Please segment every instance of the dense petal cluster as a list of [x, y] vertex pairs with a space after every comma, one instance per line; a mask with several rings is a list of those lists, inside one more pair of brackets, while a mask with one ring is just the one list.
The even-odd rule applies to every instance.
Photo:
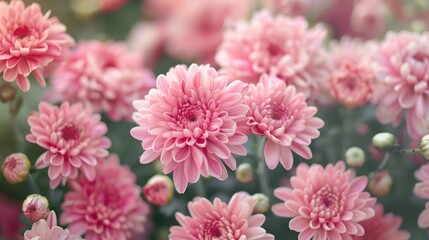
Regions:
[[73, 179], [77, 178], [80, 170], [90, 180], [95, 179], [95, 167], [99, 161], [108, 155], [107, 149], [111, 144], [110, 140], [104, 136], [107, 131], [107, 126], [101, 122], [99, 114], [93, 114], [90, 108], [86, 108], [80, 103], [71, 105], [67, 102], [63, 102], [60, 107], [54, 106], [42, 101], [39, 105], [39, 111], [29, 116], [28, 121], [31, 133], [25, 137], [30, 142], [35, 143], [47, 150], [36, 162], [36, 168], [44, 168], [49, 166], [48, 175], [50, 179], [50, 188], [56, 188], [62, 181], [64, 185], [68, 178]]
[[330, 66], [328, 57], [322, 45], [326, 35], [326, 31], [322, 26], [318, 25], [309, 29], [308, 22], [302, 17], [298, 17], [292, 18], [280, 15], [276, 16], [272, 16], [268, 11], [262, 11], [254, 14], [250, 22], [241, 21], [237, 22], [232, 26], [226, 29], [223, 42], [218, 51], [216, 57], [217, 63], [222, 67], [222, 71], [235, 78], [248, 82], [255, 83], [259, 81], [260, 76], [264, 73], [275, 76], [285, 81], [288, 85], [292, 85], [296, 87], [298, 91], [306, 93], [306, 97], [318, 98], [319, 90], [326, 85]]
[[307, 106], [304, 93], [297, 93], [295, 87], [291, 86], [286, 86], [285, 82], [277, 78], [263, 75], [259, 83], [249, 85], [248, 92], [245, 96], [245, 101], [248, 105], [250, 109], [247, 115], [248, 119], [247, 123], [251, 128], [253, 134], [265, 136], [267, 140], [264, 147], [264, 154], [267, 165], [270, 169], [274, 169], [280, 162], [285, 169], [290, 170], [293, 164], [293, 151], [304, 158], [309, 159], [313, 156], [309, 146], [312, 139], [317, 138], [320, 134], [318, 129], [325, 125], [322, 120], [314, 116], [317, 111], [317, 107]]
[[122, 119], [131, 120], [133, 110], [132, 101], [143, 97], [148, 93], [149, 89], [155, 86], [153, 73], [150, 70], [143, 68], [143, 62], [139, 54], [128, 51], [126, 45], [122, 43], [92, 41], [88, 42], [83, 41], [79, 43], [76, 49], [70, 52], [68, 57], [58, 68], [53, 74], [52, 85], [52, 90], [46, 95], [49, 100], [55, 100], [75, 102], [81, 101], [92, 107], [94, 111], [98, 112], [105, 111], [112, 120], [117, 121]]
[[20, 89], [26, 92], [30, 89], [29, 75], [32, 73], [41, 86], [45, 86], [45, 80], [43, 75], [41, 69], [60, 57], [65, 49], [73, 45], [75, 41], [65, 32], [67, 28], [54, 17], [50, 18], [50, 11], [43, 15], [39, 4], [33, 3], [27, 8], [21, 0], [13, 0], [8, 4], [2, 1], [0, 5], [0, 73], [3, 73], [3, 79], [8, 82], [16, 81]]
[[132, 129], [131, 134], [134, 138], [141, 140], [144, 151], [140, 159], [141, 163], [146, 164], [160, 158], [164, 173], [173, 172], [173, 178], [175, 186], [178, 192], [183, 193], [189, 183], [196, 183], [201, 175], [206, 176], [210, 175], [222, 180], [226, 179], [228, 174], [223, 162], [227, 164], [229, 168], [236, 170], [236, 161], [232, 154], [246, 155], [246, 150], [243, 145], [247, 140], [244, 129], [248, 108], [243, 102], [242, 90], [244, 84], [240, 81], [229, 82], [227, 76], [220, 76], [215, 69], [207, 65], [201, 66], [193, 64], [189, 68], [180, 65], [173, 68], [165, 75], [160, 75], [156, 81], [157, 89], [151, 90], [144, 100], [138, 100], [133, 103], [137, 111], [134, 115], [134, 120], [139, 126]]
[[270, 240], [275, 239], [273, 235], [267, 233], [261, 226], [265, 220], [264, 214], [252, 214], [254, 208], [256, 204], [256, 200], [244, 192], [240, 192], [233, 195], [233, 196], [228, 204], [223, 202], [218, 198], [215, 199], [213, 204], [205, 198], [200, 198], [188, 203], [188, 208], [191, 216], [186, 216], [180, 213], [176, 213], [176, 218], [181, 226], [174, 226], [170, 228], [171, 233], [169, 237], [170, 240], [182, 239], [193, 240], [204, 240], [208, 239], [231, 240], [241, 239], [264, 240]]
[[374, 101], [377, 105], [376, 115], [380, 122], [393, 124], [394, 126], [398, 126], [402, 119], [402, 115], [406, 110], [406, 122], [409, 135], [415, 140], [420, 140], [421, 137], [429, 132], [429, 110], [428, 106], [429, 102], [429, 33], [424, 33], [420, 34], [403, 31], [398, 33], [389, 32], [374, 57], [377, 83]]
[[293, 218], [289, 224], [290, 229], [300, 232], [298, 240], [306, 240], [310, 239], [319, 240], [331, 239], [348, 240], [355, 236], [363, 236], [365, 232], [361, 222], [374, 216], [375, 213], [373, 207], [376, 200], [370, 197], [369, 193], [363, 191], [367, 183], [367, 177], [355, 177], [355, 173], [350, 170], [346, 171], [344, 162], [339, 162], [334, 165], [330, 164], [324, 168], [320, 165], [316, 164], [309, 166], [303, 163], [298, 166], [296, 176], [291, 178], [291, 188], [283, 187], [277, 188], [274, 193], [276, 197], [286, 202], [274, 205], [272, 210], [276, 215], [289, 218]]
[[55, 239], [66, 240], [77, 240], [82, 239], [78, 236], [72, 235], [68, 229], [64, 229], [57, 225], [57, 218], [55, 212], [51, 211], [48, 216], [46, 220], [42, 219], [38, 221], [33, 224], [31, 230], [25, 231], [24, 236], [24, 240], [35, 240], [33, 239], [42, 240], [51, 240]]
[[[421, 167], [417, 172], [416, 170], [415, 176], [420, 182], [415, 185], [414, 190], [415, 195], [419, 197], [424, 199], [429, 200], [429, 164], [426, 164]], [[421, 228], [429, 228], [429, 202], [427, 202], [425, 206], [425, 210], [421, 213], [418, 219], [418, 226]]]
[[374, 207], [375, 213], [374, 217], [367, 220], [360, 222], [365, 231], [365, 235], [358, 237], [354, 237], [351, 239], [356, 240], [406, 240], [410, 239], [410, 234], [406, 231], [401, 230], [399, 229], [402, 222], [402, 218], [394, 215], [392, 213], [384, 214], [384, 210], [383, 205], [378, 204]]
[[149, 207], [140, 197], [141, 191], [140, 187], [136, 185], [136, 177], [129, 167], [121, 166], [118, 159], [115, 155], [111, 155], [108, 159], [99, 164], [96, 169], [96, 178], [92, 181], [81, 177], [70, 182], [71, 191], [66, 194], [62, 207], [63, 212], [60, 218], [61, 223], [68, 224], [68, 228], [72, 233], [81, 235], [85, 234], [86, 240], [121, 239], [130, 239], [134, 233], [144, 232], [143, 227], [149, 213]]

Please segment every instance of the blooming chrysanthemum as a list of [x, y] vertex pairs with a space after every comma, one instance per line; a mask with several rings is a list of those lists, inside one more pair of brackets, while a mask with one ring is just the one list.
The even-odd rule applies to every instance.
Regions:
[[365, 231], [365, 235], [358, 237], [354, 237], [351, 239], [356, 240], [406, 240], [410, 239], [410, 234], [406, 231], [401, 230], [399, 229], [402, 223], [402, 218], [394, 215], [392, 213], [384, 214], [384, 210], [383, 205], [378, 204], [374, 207], [375, 215], [371, 218], [360, 223]]
[[251, 127], [252, 132], [257, 135], [264, 135], [267, 139], [264, 148], [264, 153], [266, 164], [270, 169], [274, 169], [280, 162], [285, 169], [290, 170], [293, 164], [293, 158], [292, 151], [306, 159], [310, 159], [313, 155], [309, 146], [312, 139], [317, 138], [320, 134], [318, 130], [325, 124], [321, 119], [314, 117], [317, 111], [317, 107], [307, 106], [304, 93], [297, 93], [295, 87], [291, 86], [286, 86], [285, 82], [277, 78], [263, 75], [259, 83], [255, 85], [249, 85], [249, 92], [245, 97], [245, 101], [250, 108], [247, 124]]
[[421, 137], [429, 132], [429, 70], [429, 33], [418, 34], [403, 31], [398, 33], [389, 32], [375, 55], [375, 69], [377, 77], [377, 86], [375, 87], [374, 102], [378, 104], [376, 114], [379, 121], [385, 124], [390, 123], [397, 127], [401, 121], [403, 112], [406, 111], [406, 121], [408, 132], [413, 139], [420, 140]]
[[[415, 185], [414, 190], [414, 194], [419, 197], [425, 199], [429, 200], [429, 164], [426, 164], [421, 167], [417, 172], [416, 170], [415, 176], [420, 182]], [[429, 202], [427, 202], [425, 206], [425, 210], [421, 213], [418, 219], [418, 226], [421, 228], [429, 228]]]
[[39, 111], [32, 114], [28, 119], [31, 133], [25, 137], [30, 142], [35, 143], [47, 150], [36, 162], [36, 168], [44, 168], [49, 166], [48, 175], [50, 179], [50, 188], [56, 188], [62, 180], [64, 185], [68, 178], [73, 179], [78, 177], [78, 170], [82, 171], [85, 176], [92, 181], [95, 177], [95, 167], [99, 161], [108, 155], [107, 149], [111, 144], [109, 139], [104, 136], [107, 131], [107, 127], [104, 123], [100, 122], [100, 115], [92, 113], [91, 109], [85, 107], [79, 103], [71, 105], [67, 102], [62, 103], [60, 107], [54, 106], [42, 101], [39, 105]]
[[358, 0], [354, 1], [353, 8], [350, 18], [351, 27], [355, 31], [366, 37], [376, 37], [385, 31], [386, 27], [387, 18], [388, 12], [387, 4], [385, 0]]
[[46, 66], [62, 55], [64, 49], [73, 45], [74, 41], [69, 35], [65, 33], [66, 27], [59, 22], [57, 18], [50, 18], [50, 11], [43, 15], [39, 4], [33, 3], [27, 8], [21, 0], [13, 0], [7, 5], [2, 0], [0, 23], [0, 73], [3, 72], [3, 79], [8, 82], [16, 81], [20, 89], [26, 92], [30, 89], [29, 75], [32, 73], [41, 86], [45, 86], [45, 80], [40, 68]]
[[168, 20], [166, 50], [170, 55], [180, 59], [198, 59], [204, 63], [212, 63], [217, 47], [221, 44], [224, 26], [225, 22], [238, 19], [245, 18], [251, 1], [247, 0], [218, 0], [214, 1], [210, 0], [201, 0], [197, 1], [183, 1], [182, 6], [174, 12]]
[[186, 216], [180, 213], [176, 213], [176, 218], [181, 226], [174, 226], [170, 228], [171, 233], [169, 237], [170, 240], [182, 239], [193, 240], [218, 239], [220, 240], [239, 239], [266, 240], [274, 239], [273, 235], [267, 233], [261, 226], [265, 220], [264, 214], [257, 214], [253, 215], [252, 212], [256, 204], [256, 200], [244, 192], [240, 192], [233, 195], [229, 203], [224, 203], [218, 198], [215, 199], [213, 204], [205, 198], [200, 198], [188, 203], [188, 208], [191, 216]]
[[245, 124], [248, 107], [242, 103], [242, 90], [244, 84], [240, 81], [229, 82], [227, 76], [219, 76], [216, 70], [207, 65], [203, 66], [192, 64], [189, 68], [180, 65], [173, 68], [165, 75], [160, 75], [156, 81], [157, 89], [151, 90], [144, 100], [135, 101], [134, 105], [137, 111], [134, 115], [134, 120], [139, 126], [132, 129], [131, 134], [134, 138], [141, 140], [144, 151], [140, 159], [141, 163], [146, 164], [160, 158], [164, 173], [173, 172], [173, 178], [175, 186], [178, 192], [183, 193], [189, 183], [196, 183], [201, 175], [206, 176], [210, 175], [222, 180], [227, 178], [227, 171], [221, 160], [227, 164], [229, 168], [236, 170], [236, 161], [232, 154], [246, 155], [246, 150], [243, 145], [247, 141], [247, 137], [244, 133]]
[[27, 230], [24, 234], [24, 240], [32, 240], [36, 239], [41, 240], [51, 240], [55, 239], [66, 240], [77, 240], [82, 239], [76, 235], [72, 235], [68, 229], [64, 229], [57, 225], [57, 218], [55, 212], [51, 211], [48, 216], [46, 220], [42, 219], [34, 223], [33, 224], [31, 230]]
[[276, 189], [274, 195], [285, 202], [273, 206], [272, 210], [276, 215], [284, 217], [293, 218], [289, 223], [289, 228], [300, 233], [298, 239], [301, 240], [307, 239], [321, 240], [330, 239], [349, 240], [355, 236], [363, 236], [365, 231], [360, 222], [375, 216], [373, 206], [376, 200], [370, 197], [369, 193], [363, 191], [367, 183], [367, 177], [355, 177], [355, 173], [350, 170], [346, 171], [344, 162], [339, 162], [334, 165], [330, 164], [324, 169], [321, 165], [315, 164], [309, 166], [303, 163], [298, 166], [297, 171], [297, 175], [291, 178], [291, 182], [292, 188], [281, 187]]
[[325, 51], [322, 44], [326, 35], [326, 31], [322, 26], [318, 25], [309, 29], [308, 22], [302, 17], [291, 18], [281, 15], [273, 16], [267, 11], [262, 11], [255, 14], [249, 22], [240, 21], [225, 30], [223, 43], [218, 50], [216, 60], [224, 72], [232, 77], [248, 82], [255, 83], [259, 81], [260, 76], [264, 73], [275, 76], [285, 81], [288, 85], [292, 85], [296, 87], [298, 91], [305, 93], [307, 97], [317, 98], [319, 91], [326, 83], [328, 78], [329, 62]]
[[122, 119], [131, 120], [133, 110], [132, 101], [144, 97], [148, 92], [150, 88], [155, 86], [153, 73], [150, 70], [143, 68], [143, 62], [139, 54], [128, 51], [125, 44], [121, 43], [90, 41], [91, 42], [80, 42], [76, 49], [74, 49], [63, 63], [58, 68], [54, 73], [52, 81], [52, 90], [47, 94], [47, 98], [53, 101], [58, 100], [62, 101], [65, 100], [73, 102], [81, 101], [92, 107], [95, 112], [105, 111], [112, 120], [117, 121]]
[[96, 169], [96, 178], [92, 181], [81, 177], [70, 182], [71, 191], [66, 194], [62, 207], [63, 212], [60, 218], [61, 223], [67, 224], [70, 231], [74, 234], [82, 235], [85, 234], [85, 239], [90, 240], [117, 239], [130, 239], [134, 233], [142, 232], [144, 223], [147, 219], [149, 212], [149, 206], [140, 198], [141, 189], [136, 184], [136, 177], [129, 167], [120, 165], [119, 160], [116, 155], [112, 155], [106, 160], [99, 164]]

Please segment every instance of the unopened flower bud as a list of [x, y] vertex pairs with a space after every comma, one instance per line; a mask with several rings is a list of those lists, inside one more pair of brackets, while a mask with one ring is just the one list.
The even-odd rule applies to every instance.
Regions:
[[429, 160], [429, 135], [424, 135], [426, 136], [423, 136], [419, 144], [419, 151], [420, 153], [424, 158]]
[[363, 150], [361, 148], [357, 147], [352, 147], [348, 149], [345, 154], [346, 163], [351, 167], [358, 168], [362, 166], [365, 162], [365, 154]]
[[239, 165], [236, 171], [236, 178], [239, 182], [244, 183], [248, 183], [252, 181], [253, 181], [254, 176], [253, 175], [253, 170], [251, 164], [247, 163], [244, 163]]
[[390, 192], [393, 182], [393, 180], [387, 170], [383, 170], [374, 174], [374, 175], [370, 180], [368, 185], [368, 189], [371, 194], [377, 197], [381, 197], [385, 196]]
[[21, 153], [14, 153], [6, 157], [2, 165], [2, 172], [5, 178], [9, 183], [14, 184], [20, 183], [27, 179], [31, 166], [31, 164], [26, 155]]
[[50, 211], [49, 208], [49, 204], [47, 198], [41, 195], [37, 194], [30, 194], [24, 201], [22, 207], [23, 214], [31, 221], [37, 221], [41, 219], [46, 219]]
[[11, 101], [15, 99], [16, 93], [16, 89], [10, 85], [9, 84], [5, 84], [0, 86], [0, 101], [4, 103], [10, 102]]
[[270, 207], [270, 203], [269, 198], [265, 195], [261, 193], [257, 193], [251, 196], [256, 200], [256, 204], [254, 208], [253, 213], [266, 213], [269, 211]]
[[143, 192], [146, 198], [149, 202], [159, 206], [163, 206], [170, 202], [171, 201], [173, 197], [174, 189], [173, 183], [169, 177], [165, 175], [156, 175], [149, 179], [149, 180], [143, 188]]
[[388, 151], [392, 149], [394, 147], [395, 143], [395, 138], [393, 134], [384, 132], [383, 133], [379, 133], [374, 136], [372, 140], [372, 142], [375, 148], [381, 151]]

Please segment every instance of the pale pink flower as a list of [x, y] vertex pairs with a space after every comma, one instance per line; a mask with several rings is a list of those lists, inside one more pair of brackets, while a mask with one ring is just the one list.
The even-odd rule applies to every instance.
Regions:
[[307, 9], [308, 8], [310, 7], [313, 2], [314, 1], [308, 0], [262, 0], [262, 4], [266, 7], [276, 12], [290, 16], [294, 16], [303, 15]]
[[49, 207], [49, 203], [47, 198], [41, 195], [37, 194], [32, 194], [28, 196], [27, 196], [22, 205], [22, 211], [24, 215], [28, 220], [33, 221], [37, 221], [41, 219], [45, 219], [47, 218], [50, 211]]
[[19, 87], [22, 91], [27, 92], [30, 88], [29, 75], [32, 73], [41, 86], [45, 86], [45, 80], [43, 75], [41, 69], [60, 57], [63, 53], [64, 49], [74, 45], [74, 40], [65, 32], [67, 28], [54, 17], [50, 18], [50, 11], [43, 15], [39, 4], [33, 3], [27, 8], [21, 0], [13, 0], [7, 5], [2, 2], [0, 9], [1, 14], [0, 23], [0, 73], [3, 72], [3, 79], [8, 82], [16, 81]]
[[99, 164], [96, 169], [96, 178], [92, 181], [81, 177], [75, 180], [70, 181], [70, 185], [71, 191], [66, 194], [64, 201], [61, 207], [63, 211], [60, 220], [62, 224], [67, 224], [70, 231], [74, 234], [83, 235], [84, 233], [87, 240], [119, 239], [130, 239], [134, 233], [139, 233], [144, 231], [143, 227], [149, 213], [149, 207], [140, 197], [141, 191], [140, 187], [136, 185], [136, 177], [128, 166], [120, 166], [117, 155], [111, 155], [108, 159]]
[[191, 216], [186, 216], [181, 213], [176, 213], [176, 218], [181, 226], [174, 226], [170, 228], [171, 233], [169, 239], [182, 239], [193, 240], [214, 239], [225, 240], [230, 239], [269, 240], [274, 239], [273, 235], [267, 233], [261, 226], [265, 220], [264, 214], [257, 214], [253, 215], [253, 210], [256, 204], [256, 199], [243, 192], [240, 192], [233, 195], [229, 203], [224, 203], [218, 197], [214, 200], [213, 204], [205, 198], [198, 198], [193, 201], [188, 203], [188, 209]]
[[74, 179], [78, 177], [78, 172], [82, 171], [85, 176], [92, 181], [95, 177], [95, 165], [109, 154], [106, 149], [110, 147], [111, 143], [109, 139], [104, 136], [107, 131], [107, 127], [104, 123], [100, 122], [100, 115], [92, 113], [91, 109], [85, 108], [79, 103], [71, 105], [67, 102], [62, 103], [60, 107], [54, 106], [42, 101], [39, 105], [39, 111], [31, 114], [28, 119], [31, 133], [25, 137], [29, 142], [36, 143], [47, 151], [40, 156], [36, 163], [36, 168], [41, 169], [49, 166], [48, 175], [50, 179], [50, 186], [52, 189], [57, 187], [61, 182], [65, 183], [69, 178]]
[[14, 184], [20, 183], [27, 179], [28, 176], [30, 171], [31, 165], [31, 164], [26, 155], [22, 153], [15, 153], [8, 155], [4, 160], [2, 164], [2, 172], [4, 177], [9, 183]]
[[361, 222], [374, 216], [375, 213], [373, 207], [376, 201], [368, 192], [363, 192], [368, 181], [366, 177], [355, 177], [355, 173], [351, 170], [346, 171], [344, 162], [340, 161], [334, 165], [330, 164], [324, 168], [318, 164], [314, 164], [310, 166], [303, 163], [298, 166], [297, 171], [297, 175], [291, 178], [291, 188], [282, 187], [275, 189], [274, 193], [276, 197], [286, 202], [274, 205], [272, 209], [275, 214], [282, 217], [293, 218], [289, 223], [289, 228], [300, 233], [298, 239], [301, 240], [306, 240], [310, 239], [319, 240], [331, 239], [348, 240], [355, 236], [363, 236], [365, 231], [361, 224]]
[[374, 217], [368, 219], [360, 223], [365, 230], [365, 234], [363, 236], [357, 237], [356, 236], [351, 239], [356, 240], [406, 240], [410, 239], [410, 234], [406, 231], [401, 230], [399, 229], [402, 223], [402, 218], [394, 215], [392, 213], [384, 214], [384, 209], [382, 204], [376, 204], [375, 208], [374, 206], [375, 213]]
[[257, 83], [260, 77], [264, 73], [275, 76], [285, 81], [288, 85], [292, 85], [296, 87], [298, 91], [306, 93], [306, 97], [317, 98], [320, 90], [327, 82], [330, 65], [329, 60], [322, 44], [326, 36], [326, 30], [320, 24], [310, 29], [307, 21], [302, 17], [291, 18], [279, 15], [274, 17], [267, 11], [262, 11], [256, 13], [249, 22], [241, 21], [237, 22], [231, 27], [227, 28], [224, 34], [224, 40], [217, 53], [216, 58], [217, 63], [222, 67], [222, 71], [235, 79], [240, 79], [246, 82]]
[[406, 122], [409, 135], [415, 140], [420, 140], [422, 136], [429, 132], [429, 109], [428, 105], [429, 101], [429, 34], [425, 33], [420, 34], [402, 31], [398, 33], [389, 32], [380, 47], [378, 51], [374, 54], [375, 68], [377, 79], [374, 96], [374, 102], [378, 104], [376, 114], [379, 121], [385, 124], [390, 123], [394, 126], [398, 126], [401, 121], [403, 113], [406, 111]]
[[228, 173], [222, 162], [235, 171], [236, 161], [232, 154], [246, 155], [246, 150], [243, 145], [247, 141], [247, 137], [244, 133], [245, 124], [248, 107], [242, 103], [242, 91], [244, 84], [240, 81], [229, 82], [227, 76], [220, 76], [215, 69], [207, 65], [201, 66], [193, 64], [188, 68], [181, 65], [174, 67], [165, 75], [158, 76], [156, 83], [158, 88], [151, 90], [144, 100], [135, 101], [134, 105], [137, 111], [134, 115], [134, 120], [139, 126], [132, 129], [131, 134], [134, 138], [141, 140], [144, 152], [139, 160], [143, 165], [154, 161], [159, 158], [163, 167], [163, 172], [167, 174], [173, 171], [173, 178], [176, 189], [179, 193], [183, 193], [187, 187], [188, 183], [196, 183], [201, 175], [206, 176], [210, 175], [222, 180], [227, 179]]
[[68, 229], [64, 229], [57, 225], [57, 218], [55, 212], [51, 211], [48, 216], [46, 220], [42, 219], [34, 223], [33, 224], [31, 230], [25, 231], [24, 236], [24, 240], [51, 240], [55, 239], [64, 240], [77, 240], [82, 239], [78, 236], [72, 235]]
[[124, 43], [118, 43], [110, 42], [104, 43], [97, 41], [92, 41], [88, 42], [82, 41], [70, 54], [67, 58], [57, 69], [53, 74], [52, 83], [52, 90], [46, 94], [48, 99], [53, 101], [58, 100], [62, 101], [81, 102], [91, 106], [94, 111], [98, 112], [105, 111], [113, 121], [118, 121], [122, 119], [131, 120], [133, 110], [132, 101], [144, 97], [148, 92], [150, 88], [155, 86], [153, 73], [149, 70], [143, 67], [143, 62], [140, 54], [129, 51]]
[[247, 123], [251, 128], [253, 134], [265, 136], [267, 140], [264, 146], [264, 153], [265, 161], [269, 169], [274, 169], [280, 162], [284, 168], [288, 170], [292, 168], [293, 162], [293, 158], [292, 151], [306, 159], [310, 159], [313, 155], [309, 146], [312, 139], [316, 138], [320, 135], [319, 128], [323, 127], [324, 123], [320, 118], [314, 117], [317, 111], [317, 107], [307, 106], [304, 93], [297, 93], [295, 87], [291, 86], [286, 86], [285, 82], [277, 78], [263, 75], [259, 83], [255, 85], [249, 85], [248, 94], [245, 94], [245, 101], [251, 110], [247, 113], [248, 119]]
[[381, 35], [385, 31], [388, 11], [387, 4], [384, 0], [355, 0], [350, 18], [351, 27], [354, 31], [368, 37], [376, 37]]
[[197, 59], [205, 63], [212, 63], [217, 48], [221, 43], [225, 21], [231, 21], [236, 19], [245, 18], [247, 14], [250, 0], [215, 0], [199, 0], [197, 1], [185, 1], [181, 7], [170, 17], [167, 23], [167, 36], [166, 49], [167, 53], [176, 58], [188, 60]]
[[148, 201], [149, 202], [159, 206], [163, 206], [170, 202], [172, 200], [174, 192], [174, 188], [173, 183], [169, 177], [164, 175], [160, 175], [158, 174], [150, 178], [143, 188], [143, 191], [144, 195]]
[[[421, 165], [420, 169], [415, 172], [415, 176], [420, 182], [415, 185], [414, 190], [414, 194], [420, 198], [424, 199], [429, 200], [429, 164], [426, 164], [422, 166]], [[421, 213], [418, 219], [418, 226], [421, 228], [429, 228], [429, 202], [427, 202], [425, 206], [425, 210]]]

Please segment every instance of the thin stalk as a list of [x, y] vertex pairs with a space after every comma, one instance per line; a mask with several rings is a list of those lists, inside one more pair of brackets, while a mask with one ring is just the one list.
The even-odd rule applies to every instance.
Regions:
[[342, 154], [344, 154], [347, 148], [351, 147], [351, 139], [353, 120], [353, 110], [349, 109], [344, 109], [343, 114], [343, 130], [342, 132], [343, 136], [342, 150]]
[[266, 141], [265, 137], [260, 137], [259, 141], [258, 142], [257, 153], [255, 154], [257, 157], [256, 161], [257, 161], [257, 172], [259, 183], [261, 190], [261, 192], [270, 198], [272, 191], [269, 183], [269, 179], [266, 172], [266, 168], [264, 158], [264, 146]]
[[32, 191], [35, 193], [39, 194], [41, 193], [40, 189], [37, 184], [35, 180], [32, 175], [33, 174], [29, 174], [27, 180], [28, 178], [28, 182]]

